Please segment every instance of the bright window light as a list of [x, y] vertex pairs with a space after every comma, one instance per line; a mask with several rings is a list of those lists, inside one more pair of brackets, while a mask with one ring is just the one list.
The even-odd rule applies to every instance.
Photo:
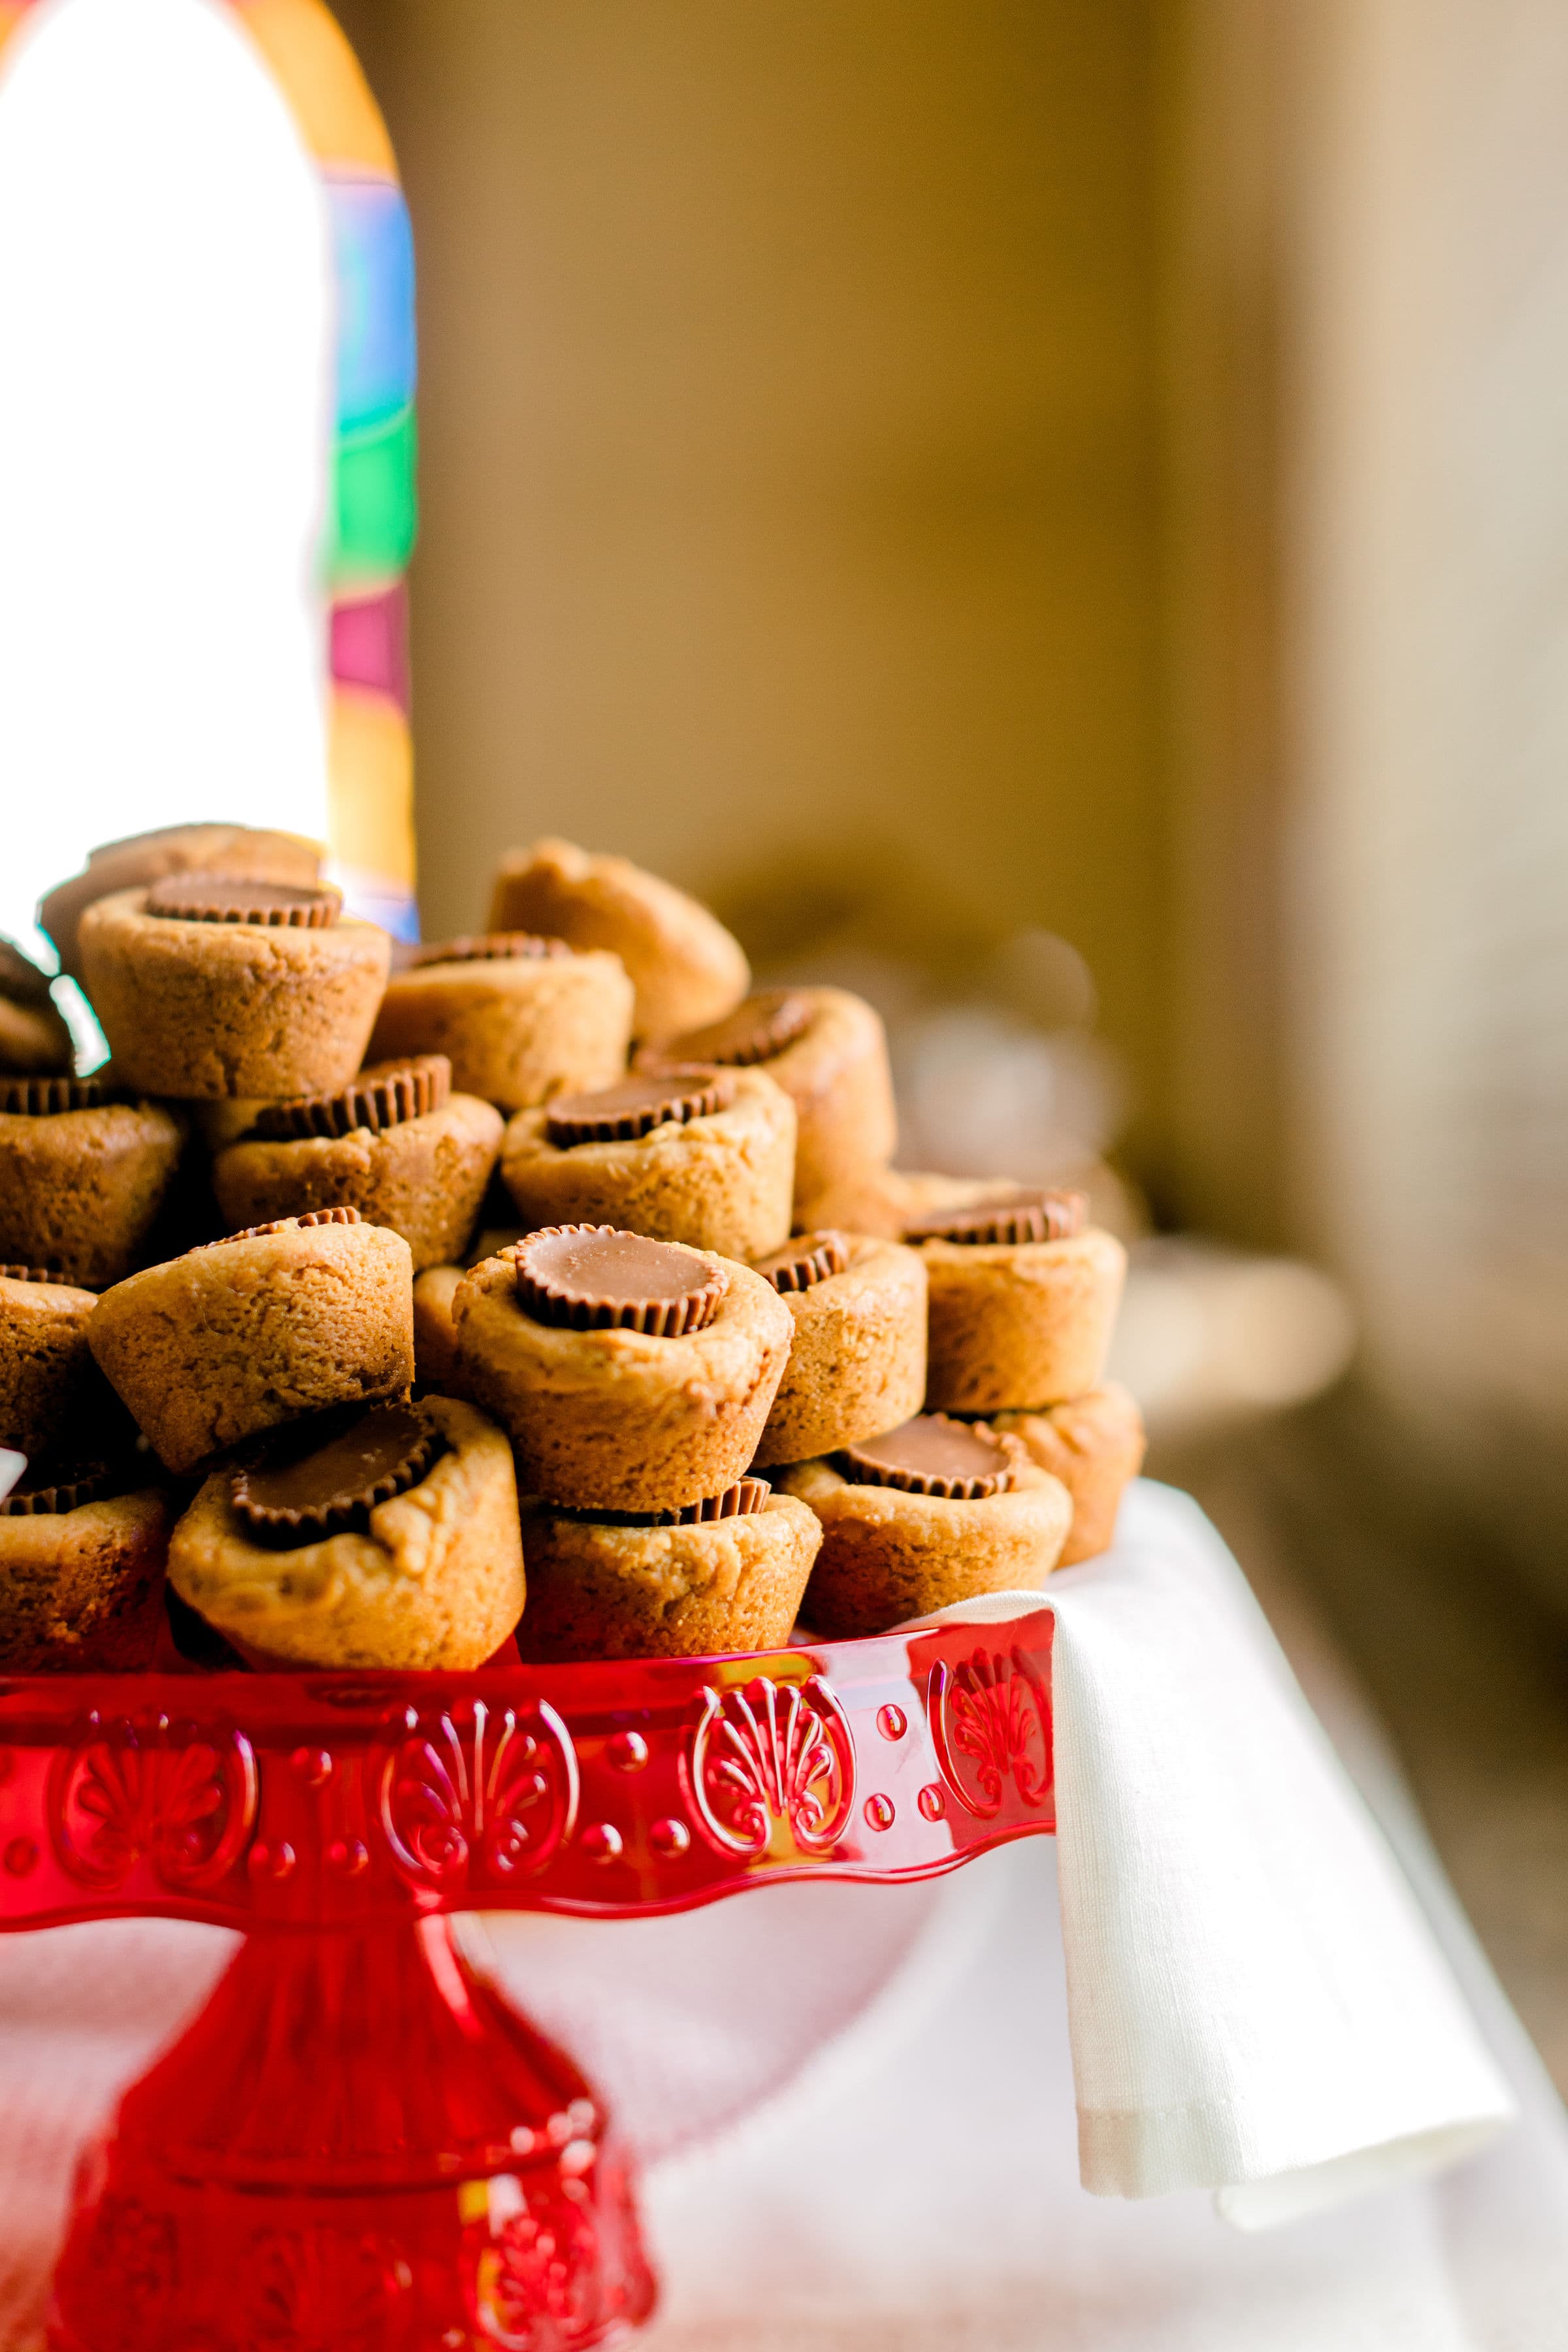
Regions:
[[51, 0], [14, 40], [0, 66], [0, 928], [53, 963], [31, 921], [38, 892], [79, 866], [89, 845], [153, 825], [202, 817], [262, 823], [325, 837], [326, 799], [323, 609], [316, 571], [331, 427], [331, 263], [323, 195], [282, 97], [234, 20], [209, 0]]

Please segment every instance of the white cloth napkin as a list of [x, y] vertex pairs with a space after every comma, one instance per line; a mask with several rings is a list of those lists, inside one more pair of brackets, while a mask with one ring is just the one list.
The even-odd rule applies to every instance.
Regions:
[[1097, 2194], [1140, 2198], [1193, 2187], [1211, 2188], [1226, 2220], [1256, 2229], [1452, 2161], [1482, 2145], [1512, 2117], [1515, 2106], [1400, 1866], [1321, 1728], [1234, 1560], [1195, 1505], [1177, 1492], [1142, 1481], [1128, 1492], [1112, 1551], [1053, 1578], [1047, 1592], [986, 1596], [928, 1622], [1000, 1622], [1048, 1603], [1056, 1616], [1053, 1675], [1061, 1920], [1083, 2185]]

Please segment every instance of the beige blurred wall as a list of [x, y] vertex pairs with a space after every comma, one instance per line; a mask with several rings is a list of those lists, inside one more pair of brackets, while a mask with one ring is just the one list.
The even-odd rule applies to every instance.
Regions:
[[428, 929], [468, 926], [482, 914], [481, 877], [502, 848], [547, 828], [624, 851], [730, 900], [770, 864], [874, 863], [899, 847], [924, 883], [1011, 925], [1044, 923], [1080, 948], [1100, 982], [1103, 1027], [1132, 1066], [1138, 1158], [1161, 1181], [1167, 1155], [1164, 837], [1157, 773], [1154, 10], [1122, 0], [346, 0], [341, 11], [391, 120], [415, 216], [420, 273], [424, 532], [413, 579], [422, 898]]

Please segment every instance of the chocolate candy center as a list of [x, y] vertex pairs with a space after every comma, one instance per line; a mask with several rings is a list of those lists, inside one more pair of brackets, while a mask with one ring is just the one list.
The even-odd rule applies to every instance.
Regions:
[[79, 1109], [101, 1107], [110, 1097], [99, 1079], [61, 1076], [0, 1076], [0, 1113], [33, 1117], [50, 1117]]
[[563, 940], [525, 932], [502, 932], [461, 937], [420, 946], [410, 959], [407, 969], [453, 962], [520, 960], [539, 961], [568, 958], [574, 952]]
[[26, 1472], [21, 1482], [0, 1502], [0, 1517], [63, 1516], [108, 1494], [116, 1484], [113, 1467], [106, 1462], [98, 1461], [73, 1466], [62, 1471], [46, 1471], [41, 1465], [30, 1483]]
[[658, 1073], [636, 1075], [595, 1092], [557, 1097], [547, 1108], [546, 1133], [550, 1142], [561, 1149], [584, 1142], [637, 1139], [663, 1124], [689, 1121], [723, 1110], [733, 1097], [733, 1081], [726, 1073], [711, 1067], [673, 1065]]
[[517, 1244], [512, 1252], [520, 1303], [533, 1320], [577, 1329], [621, 1328], [668, 1339], [702, 1329], [715, 1315], [722, 1296], [722, 1277], [695, 1251], [606, 1226], [582, 1225], [543, 1229]]
[[979, 1499], [1008, 1489], [1013, 1471], [1007, 1451], [987, 1429], [953, 1421], [942, 1414], [922, 1414], [880, 1437], [845, 1450], [840, 1460], [847, 1474], [853, 1481], [949, 1499]]
[[231, 1474], [231, 1493], [237, 1513], [263, 1541], [297, 1545], [353, 1528], [364, 1528], [372, 1508], [420, 1483], [447, 1447], [447, 1441], [419, 1408], [400, 1403], [374, 1406], [322, 1440], [319, 1426], [306, 1433], [292, 1431], [275, 1442], [265, 1456]]
[[905, 1224], [903, 1237], [910, 1244], [940, 1239], [959, 1245], [1024, 1244], [1064, 1239], [1083, 1232], [1087, 1222], [1087, 1201], [1082, 1193], [1021, 1187], [998, 1199], [928, 1213]]
[[437, 1054], [367, 1066], [349, 1087], [335, 1093], [266, 1103], [258, 1112], [252, 1133], [264, 1139], [340, 1138], [363, 1129], [377, 1134], [442, 1108], [450, 1096], [451, 1064], [447, 1055]]
[[561, 1515], [601, 1525], [649, 1528], [710, 1524], [762, 1512], [773, 1492], [768, 1480], [750, 1475], [721, 1493], [682, 1507], [647, 1513], [582, 1510]]
[[753, 1267], [782, 1294], [805, 1292], [822, 1281], [845, 1271], [849, 1262], [846, 1238], [837, 1232], [825, 1230], [797, 1237], [765, 1257], [752, 1261]]
[[195, 1244], [193, 1252], [254, 1239], [268, 1237], [295, 1230], [331, 1225], [356, 1225], [364, 1222], [357, 1207], [345, 1204], [268, 1222], [220, 1237], [215, 1241]]
[[168, 877], [150, 887], [143, 906], [148, 915], [169, 919], [313, 929], [331, 927], [341, 913], [342, 894], [329, 887], [316, 889], [199, 873]]
[[668, 1051], [679, 1059], [729, 1066], [751, 1066], [771, 1059], [801, 1035], [811, 1021], [814, 1010], [811, 999], [801, 991], [775, 987], [752, 993], [723, 1019], [681, 1035]]

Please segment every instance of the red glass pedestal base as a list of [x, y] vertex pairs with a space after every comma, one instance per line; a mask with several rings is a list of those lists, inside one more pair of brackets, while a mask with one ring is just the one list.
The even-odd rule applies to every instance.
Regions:
[[116, 1916], [186, 1916], [251, 1932], [205, 2012], [136, 2087], [83, 2168], [50, 2323], [54, 2352], [563, 2352], [646, 2317], [653, 2300], [622, 2167], [581, 2075], [459, 1959], [443, 1915], [480, 1908], [648, 1918], [787, 1880], [913, 1881], [943, 1873], [1011, 1839], [1054, 1831], [1048, 1611], [993, 1626], [960, 1624], [731, 1658], [617, 1661], [452, 1675], [132, 1675], [0, 1678], [0, 1932]]
[[464, 1962], [444, 1917], [402, 1925], [248, 1937], [195, 2022], [132, 2089], [80, 2170], [75, 2217], [57, 2273], [48, 2339], [53, 2352], [562, 2352], [595, 2344], [647, 2316], [654, 2300], [623, 2163], [607, 2139], [601, 2106], [574, 2065]]

